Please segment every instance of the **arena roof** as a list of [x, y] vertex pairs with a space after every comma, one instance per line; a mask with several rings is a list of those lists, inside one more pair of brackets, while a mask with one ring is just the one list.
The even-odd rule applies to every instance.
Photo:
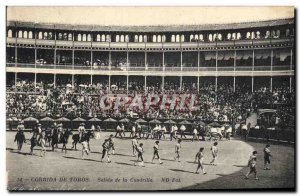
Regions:
[[198, 31], [219, 30], [242, 29], [252, 28], [267, 27], [277, 26], [288, 25], [294, 24], [294, 18], [290, 18], [288, 19], [282, 19], [265, 21], [236, 23], [220, 24], [215, 24], [193, 25], [168, 25], [146, 26], [113, 26], [91, 25], [81, 25], [59, 24], [37, 23], [30, 22], [12, 21], [7, 21], [7, 26], [11, 26], [31, 28], [46, 29], [53, 29], [81, 31], [90, 31], [113, 32], [171, 32], [194, 31]]

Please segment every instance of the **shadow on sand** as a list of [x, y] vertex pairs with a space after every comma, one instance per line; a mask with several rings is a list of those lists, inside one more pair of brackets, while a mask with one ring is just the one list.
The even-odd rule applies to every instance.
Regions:
[[184, 170], [178, 169], [168, 169], [175, 172], [181, 172], [185, 173], [196, 174], [193, 172]]
[[73, 157], [64, 156], [64, 158], [78, 160], [87, 161], [98, 162], [102, 162], [98, 160], [95, 160], [87, 158], [84, 159]]
[[134, 166], [136, 165], [127, 163], [119, 162], [114, 162], [114, 163], [122, 165], [131, 166], [136, 167]]

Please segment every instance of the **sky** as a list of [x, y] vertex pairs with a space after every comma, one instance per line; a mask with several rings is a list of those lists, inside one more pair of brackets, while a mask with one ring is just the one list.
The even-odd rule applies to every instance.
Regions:
[[280, 19], [285, 18], [294, 18], [294, 7], [45, 7], [11, 7], [7, 7], [7, 20], [22, 21], [41, 23], [50, 23], [92, 25], [125, 25], [129, 26], [144, 25], [173, 25], [192, 24], [196, 25], [201, 24], [220, 24], [229, 23], [248, 22]]

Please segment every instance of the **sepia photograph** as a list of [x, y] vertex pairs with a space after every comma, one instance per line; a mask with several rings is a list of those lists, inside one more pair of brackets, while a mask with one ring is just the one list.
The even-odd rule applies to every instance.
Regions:
[[296, 18], [294, 6], [237, 7], [163, 6], [129, 6], [123, 7], [95, 6], [7, 6], [5, 28], [6, 84], [5, 88], [6, 124], [5, 131], [7, 190], [11, 192], [30, 191], [244, 191], [296, 191], [296, 113], [295, 62]]

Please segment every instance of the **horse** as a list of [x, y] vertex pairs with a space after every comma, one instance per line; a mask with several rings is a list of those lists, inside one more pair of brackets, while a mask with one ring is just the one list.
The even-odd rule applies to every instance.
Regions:
[[[69, 136], [72, 135], [72, 132], [68, 130], [67, 130], [63, 133], [53, 132], [51, 139], [52, 152], [53, 150], [54, 152], [54, 146], [58, 144], [63, 144], [62, 149], [62, 153], [64, 149], [66, 154], [67, 152], [66, 144], [68, 143]], [[60, 135], [60, 141], [59, 138], [59, 133]]]
[[79, 134], [74, 134], [72, 137], [73, 140], [72, 145], [73, 145], [72, 148], [72, 150], [75, 146], [75, 150], [77, 150], [77, 146], [76, 148], [77, 143], [81, 142], [81, 141], [86, 141], [88, 144], [88, 148], [90, 152], [90, 148], [89, 141], [91, 137], [94, 137], [94, 132], [90, 130], [87, 131], [87, 132], [83, 134], [80, 142], [80, 139]]
[[47, 143], [48, 141], [48, 145], [50, 148], [51, 144], [52, 134], [52, 130], [50, 129], [46, 129], [45, 132], [45, 142]]
[[222, 140], [223, 136], [220, 128], [212, 127], [208, 130], [207, 136], [209, 137], [209, 141], [211, 141], [213, 139], [214, 141], [218, 141], [219, 139]]

